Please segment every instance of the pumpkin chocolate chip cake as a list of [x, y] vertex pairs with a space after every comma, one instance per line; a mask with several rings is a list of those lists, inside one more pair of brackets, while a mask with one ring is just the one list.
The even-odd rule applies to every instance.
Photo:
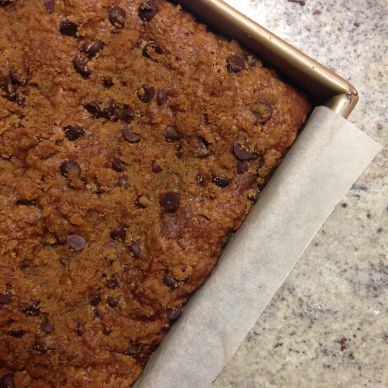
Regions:
[[213, 34], [177, 5], [165, 0], [0, 0], [0, 387], [127, 387], [136, 381], [152, 352], [162, 340], [173, 321], [178, 318], [187, 299], [204, 281], [214, 266], [228, 235], [239, 227], [268, 178], [296, 137], [309, 111], [307, 100], [234, 42]]

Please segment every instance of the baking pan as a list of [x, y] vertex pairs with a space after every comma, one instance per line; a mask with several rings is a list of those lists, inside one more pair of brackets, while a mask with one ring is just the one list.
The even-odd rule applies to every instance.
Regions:
[[358, 94], [355, 88], [347, 81], [335, 73], [306, 55], [230, 6], [221, 0], [174, 0], [193, 13], [203, 22], [218, 32], [237, 40], [246, 48], [254, 53], [268, 65], [273, 67], [283, 76], [308, 94], [312, 99], [315, 105], [324, 105], [346, 118], [358, 103]]

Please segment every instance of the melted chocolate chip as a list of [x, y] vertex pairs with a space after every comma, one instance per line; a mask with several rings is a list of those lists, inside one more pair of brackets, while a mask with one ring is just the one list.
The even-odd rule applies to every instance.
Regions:
[[143, 2], [140, 6], [138, 10], [138, 14], [141, 20], [149, 22], [153, 19], [158, 11], [158, 7], [155, 1], [153, 0], [148, 0]]
[[101, 319], [105, 316], [104, 315], [102, 311], [98, 309], [97, 309], [93, 312], [95, 313], [95, 317]]
[[119, 159], [114, 159], [112, 162], [111, 166], [113, 170], [117, 172], [121, 172], [125, 171], [125, 166], [121, 160]]
[[120, 280], [117, 274], [115, 274], [111, 276], [111, 278], [107, 280], [105, 284], [107, 288], [112, 289], [118, 288], [120, 284]]
[[125, 24], [126, 14], [125, 10], [119, 6], [112, 6], [109, 10], [108, 17], [111, 24], [117, 28], [123, 28]]
[[164, 52], [163, 48], [156, 42], [150, 42], [146, 44], [143, 49], [143, 55], [148, 58], [153, 59], [155, 58], [155, 55], [162, 55]]
[[154, 172], [156, 174], [160, 174], [158, 173], [162, 172], [162, 168], [159, 166], [155, 160], [153, 160], [152, 163], [151, 168], [153, 173]]
[[67, 237], [67, 243], [70, 250], [76, 252], [81, 251], [85, 248], [86, 242], [86, 240], [81, 236], [77, 234], [72, 234]]
[[113, 297], [111, 296], [107, 298], [107, 302], [110, 307], [112, 308], [116, 308], [118, 306], [119, 300], [117, 297]]
[[134, 258], [138, 259], [142, 258], [141, 251], [141, 242], [139, 239], [128, 246], [129, 253], [130, 252], [133, 256]]
[[74, 160], [67, 160], [63, 162], [62, 163], [59, 169], [62, 176], [66, 177], [66, 178], [70, 176], [71, 173], [75, 174], [79, 176], [81, 174], [81, 170], [79, 164]]
[[55, 0], [44, 0], [44, 4], [46, 9], [48, 13], [54, 13], [55, 11]]
[[179, 318], [183, 311], [183, 309], [180, 305], [180, 307], [170, 308], [166, 310], [166, 318], [171, 322], [175, 321]]
[[175, 128], [171, 127], [167, 127], [165, 131], [165, 139], [169, 142], [175, 142], [181, 140], [181, 135]]
[[[9, 330], [7, 333], [8, 335], [13, 337], [16, 338], [22, 338], [26, 333], [26, 331], [22, 329], [12, 329], [14, 330]], [[0, 386], [1, 388], [1, 384]]]
[[97, 118], [102, 116], [102, 112], [99, 104], [95, 101], [90, 101], [88, 102], [87, 102], [83, 105], [84, 109]]
[[85, 53], [90, 59], [96, 56], [103, 48], [103, 42], [99, 40], [95, 40], [97, 41], [85, 41], [81, 44], [80, 49], [80, 51]]
[[157, 102], [159, 106], [165, 105], [168, 100], [168, 95], [166, 91], [162, 89], [159, 89], [157, 93]]
[[112, 240], [119, 241], [124, 241], [126, 237], [126, 227], [122, 225], [118, 227], [110, 232], [110, 236]]
[[105, 336], [109, 336], [111, 334], [112, 330], [110, 327], [104, 327], [103, 329], [103, 333]]
[[12, 0], [0, 0], [0, 6], [5, 6], [10, 4], [14, 1]]
[[133, 132], [131, 127], [129, 126], [127, 126], [123, 128], [122, 133], [123, 138], [128, 142], [132, 144], [139, 143], [141, 139], [139, 135]]
[[30, 316], [36, 316], [40, 314], [40, 302], [37, 300], [33, 300], [28, 303], [23, 305], [21, 309], [21, 310], [25, 315]]
[[254, 153], [249, 151], [246, 147], [242, 146], [239, 142], [235, 142], [233, 146], [233, 152], [236, 158], [241, 161], [245, 161], [252, 160], [257, 158], [257, 155]]
[[43, 332], [47, 334], [51, 334], [55, 329], [54, 325], [50, 324], [48, 321], [44, 321], [41, 325], [40, 328]]
[[69, 20], [64, 20], [60, 22], [59, 30], [61, 34], [66, 36], [75, 37], [77, 36], [78, 29], [78, 25], [75, 23]]
[[80, 54], [76, 56], [76, 57], [73, 61], [73, 66], [76, 71], [85, 79], [90, 77], [91, 73], [90, 69], [88, 67], [88, 59], [84, 54]]
[[208, 148], [208, 144], [206, 140], [204, 138], [200, 137], [198, 138], [197, 139], [197, 148], [195, 154], [196, 157], [199, 158], [204, 158], [208, 157], [211, 153], [209, 149]]
[[127, 105], [123, 105], [123, 107], [118, 111], [118, 115], [119, 119], [125, 121], [126, 123], [130, 123], [132, 121], [133, 117], [133, 112], [131, 108]]
[[172, 289], [174, 289], [178, 287], [179, 283], [170, 273], [166, 272], [163, 279], [163, 283], [167, 286]]
[[78, 323], [74, 331], [75, 331], [78, 336], [82, 336], [84, 333], [85, 328], [83, 323]]
[[63, 129], [65, 136], [68, 140], [73, 141], [77, 140], [83, 136], [84, 136], [84, 129], [77, 125], [70, 125], [68, 126], [67, 126]]
[[115, 85], [114, 84], [112, 77], [104, 77], [102, 80], [102, 84], [104, 88], [110, 88]]
[[230, 179], [225, 177], [219, 176], [214, 176], [212, 180], [214, 184], [221, 188], [225, 188], [226, 187], [231, 183]]
[[19, 206], [36, 206], [36, 202], [32, 200], [22, 199], [18, 199], [15, 204]]
[[180, 205], [179, 195], [177, 193], [173, 192], [167, 192], [160, 195], [159, 203], [163, 211], [167, 213], [175, 213], [178, 209]]
[[[13, 373], [7, 373], [3, 375], [2, 376], [0, 379], [0, 388], [15, 388], [14, 375]], [[0, 2], [0, 5], [7, 5], [2, 3], [4, 2]]]
[[247, 164], [242, 161], [238, 160], [236, 162], [236, 169], [238, 174], [242, 174], [247, 171], [248, 167]]
[[115, 122], [117, 121], [119, 117], [118, 115], [118, 111], [114, 102], [112, 101], [110, 101], [106, 106], [103, 111], [102, 114], [103, 117], [111, 121]]
[[126, 349], [123, 353], [124, 355], [136, 358], [141, 354], [141, 345], [137, 343], [130, 343]]
[[228, 72], [234, 73], [238, 73], [245, 69], [245, 58], [239, 55], [231, 55], [233, 56], [229, 56], [226, 61], [226, 65]]
[[9, 293], [5, 294], [0, 294], [0, 305], [6, 305], [12, 303], [13, 297], [13, 295]]
[[32, 346], [32, 350], [33, 350], [42, 355], [46, 354], [48, 351], [47, 345], [44, 342], [40, 341], [35, 341]]
[[151, 102], [155, 95], [155, 88], [151, 86], [145, 85], [144, 84], [140, 90], [139, 90], [137, 94], [139, 99], [143, 102], [146, 103]]
[[89, 297], [89, 301], [91, 305], [95, 307], [98, 306], [101, 301], [101, 294], [99, 292], [95, 291], [96, 292], [91, 293]]
[[254, 114], [258, 123], [264, 124], [265, 123], [272, 117], [273, 113], [273, 109], [272, 105], [264, 103], [258, 103], [257, 105], [256, 103]]

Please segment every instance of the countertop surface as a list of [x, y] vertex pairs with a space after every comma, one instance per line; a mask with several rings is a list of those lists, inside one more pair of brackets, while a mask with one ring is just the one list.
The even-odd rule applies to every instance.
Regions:
[[212, 386], [219, 388], [238, 387], [244, 388], [267, 387], [388, 387], [388, 130], [387, 126], [388, 110], [388, 0], [309, 0], [301, 1], [279, 0], [228, 0], [249, 16], [352, 82], [360, 92], [360, 102], [349, 119], [371, 137], [385, 147], [336, 208], [312, 242], [299, 262], [231, 360]]

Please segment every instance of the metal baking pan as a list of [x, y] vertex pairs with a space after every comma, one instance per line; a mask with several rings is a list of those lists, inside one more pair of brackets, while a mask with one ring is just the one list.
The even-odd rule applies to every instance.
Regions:
[[216, 31], [236, 40], [249, 50], [254, 53], [268, 65], [275, 68], [279, 73], [309, 95], [315, 105], [324, 105], [346, 118], [358, 103], [358, 94], [355, 88], [347, 81], [335, 73], [306, 55], [230, 6], [221, 0], [174, 0], [197, 16], [197, 18]]

